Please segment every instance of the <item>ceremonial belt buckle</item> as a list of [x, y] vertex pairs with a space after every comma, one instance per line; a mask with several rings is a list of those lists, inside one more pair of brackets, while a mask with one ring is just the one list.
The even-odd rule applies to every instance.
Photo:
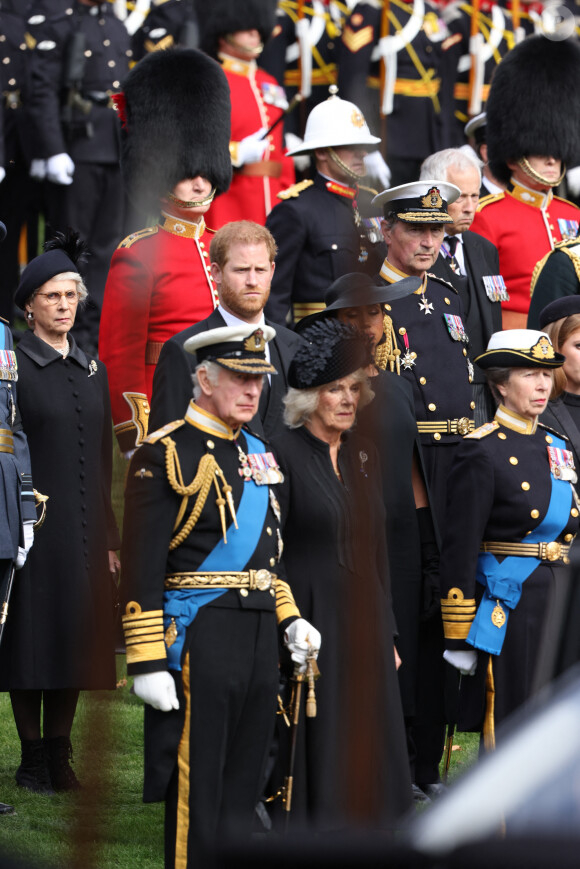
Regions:
[[563, 556], [563, 548], [561, 544], [555, 540], [551, 542], [543, 543], [540, 544], [540, 558], [551, 562], [561, 560]]
[[470, 430], [471, 422], [468, 417], [463, 417], [456, 420], [449, 422], [455, 423], [455, 429], [458, 434], [462, 435], [466, 435]]
[[256, 589], [262, 591], [266, 591], [272, 586], [273, 580], [273, 574], [266, 569], [254, 570], [250, 569], [249, 574], [249, 586], [250, 590]]

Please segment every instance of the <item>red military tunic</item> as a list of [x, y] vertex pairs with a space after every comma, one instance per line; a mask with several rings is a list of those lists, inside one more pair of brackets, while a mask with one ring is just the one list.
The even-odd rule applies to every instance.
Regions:
[[[554, 196], [551, 190], [546, 193], [535, 191], [513, 182], [508, 190], [481, 198], [471, 229], [494, 243], [499, 251], [500, 270], [505, 280], [510, 300], [502, 303], [502, 309], [520, 315], [522, 319], [521, 327], [525, 329], [530, 301], [530, 285], [535, 264], [560, 241], [576, 235], [580, 218], [580, 209], [566, 200]], [[517, 325], [512, 321], [510, 325]]]
[[209, 270], [209, 245], [213, 231], [206, 228], [203, 217], [199, 225], [164, 214], [156, 226], [131, 234], [119, 246], [113, 255], [106, 285], [100, 330], [99, 353], [108, 370], [113, 421], [120, 448], [124, 452], [131, 451], [146, 434], [154, 370], [162, 344], [177, 332], [207, 317], [217, 305], [216, 288]]
[[217, 229], [230, 221], [244, 219], [252, 220], [264, 225], [267, 216], [276, 201], [277, 194], [295, 181], [293, 161], [284, 155], [283, 122], [268, 136], [269, 146], [262, 161], [236, 166], [238, 162], [237, 149], [240, 141], [264, 127], [269, 128], [282, 114], [287, 104], [283, 90], [273, 77], [257, 66], [255, 61], [245, 61], [220, 54], [220, 59], [230, 87], [232, 109], [230, 150], [234, 171], [232, 183], [228, 191], [215, 199], [208, 214], [208, 222]]

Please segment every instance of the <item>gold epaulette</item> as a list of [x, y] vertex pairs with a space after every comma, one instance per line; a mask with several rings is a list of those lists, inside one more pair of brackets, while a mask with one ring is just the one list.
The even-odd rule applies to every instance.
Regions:
[[467, 638], [476, 612], [476, 604], [475, 599], [464, 599], [463, 593], [460, 588], [452, 587], [448, 593], [448, 598], [441, 598], [441, 606], [444, 634], [445, 639], [463, 640]]
[[443, 278], [434, 274], [427, 272], [427, 277], [443, 285], [457, 294], [457, 291], [450, 282]]
[[278, 624], [291, 617], [300, 617], [300, 612], [296, 604], [292, 593], [290, 587], [286, 582], [277, 577], [276, 582], [276, 615]]
[[313, 185], [313, 181], [309, 179], [295, 184], [277, 194], [277, 198], [284, 200], [291, 198], [297, 198], [304, 190]]
[[485, 196], [480, 198], [477, 208], [478, 212], [488, 205], [494, 202], [502, 200], [505, 196], [505, 191], [501, 191], [501, 192], [493, 194], [489, 194]]
[[180, 419], [168, 423], [159, 429], [153, 432], [143, 439], [143, 443], [157, 443], [162, 438], [176, 430], [185, 424], [185, 419]]
[[127, 664], [129, 665], [142, 662], [162, 660], [166, 659], [166, 650], [164, 642], [163, 617], [163, 610], [156, 610], [143, 612], [139, 604], [131, 600], [126, 607], [126, 611], [122, 618], [123, 629], [125, 637]]
[[125, 248], [129, 248], [138, 241], [158, 233], [160, 227], [156, 226], [146, 228], [130, 234], [119, 244], [117, 249]]
[[466, 439], [480, 439], [485, 437], [497, 430], [500, 426], [496, 420], [492, 420], [491, 422], [488, 422], [470, 432], [463, 437]]

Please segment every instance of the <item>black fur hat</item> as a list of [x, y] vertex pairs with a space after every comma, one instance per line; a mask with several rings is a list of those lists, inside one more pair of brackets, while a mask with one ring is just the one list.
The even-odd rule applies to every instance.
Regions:
[[576, 165], [580, 158], [580, 91], [577, 84], [580, 79], [580, 45], [576, 39], [555, 40], [539, 35], [527, 38], [507, 54], [495, 71], [486, 107], [487, 119], [487, 138], [490, 170], [497, 179], [508, 184], [511, 174], [506, 162], [515, 162], [530, 155], [553, 156], [569, 166]]
[[218, 39], [228, 34], [255, 28], [259, 31], [263, 44], [267, 41], [271, 34], [275, 24], [276, 4], [275, 0], [211, 0], [211, 2], [197, 0], [198, 16], [200, 22], [201, 38], [201, 48], [212, 57], [217, 57], [218, 49]]
[[231, 108], [229, 86], [220, 65], [198, 50], [175, 48], [152, 53], [139, 62], [130, 72], [124, 84], [124, 106], [121, 110], [124, 140], [121, 162], [126, 186], [131, 199], [142, 208], [156, 208], [160, 197], [172, 190], [179, 181], [199, 175], [208, 178], [219, 194], [228, 189], [232, 172], [229, 152]]

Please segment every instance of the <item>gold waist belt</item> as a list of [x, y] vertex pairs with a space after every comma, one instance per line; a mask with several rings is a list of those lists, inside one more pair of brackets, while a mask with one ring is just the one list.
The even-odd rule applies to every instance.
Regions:
[[323, 311], [326, 307], [325, 302], [305, 302], [303, 303], [293, 303], [292, 308], [293, 318], [296, 322], [309, 315]]
[[[410, 97], [431, 97], [435, 96], [439, 93], [441, 81], [440, 79], [432, 79], [424, 81], [420, 79], [408, 79], [396, 78], [394, 86], [394, 94]], [[368, 76], [367, 79], [367, 86], [376, 89], [380, 88], [380, 78]]]
[[[337, 80], [337, 68], [336, 64], [332, 63], [322, 69], [317, 68], [312, 70], [311, 77], [311, 85], [323, 85], [336, 84]], [[284, 85], [287, 87], [300, 87], [301, 83], [301, 75], [298, 69], [287, 69], [284, 74]]]
[[483, 541], [480, 546], [480, 552], [488, 552], [495, 555], [508, 556], [533, 557], [545, 561], [553, 562], [562, 560], [567, 563], [570, 545], [562, 544], [556, 541], [548, 542], [542, 542], [534, 544], [530, 543], [516, 543], [496, 541]]
[[14, 454], [13, 435], [11, 429], [0, 429], [0, 452]]
[[[454, 86], [454, 99], [463, 100], [467, 101], [470, 97], [470, 88], [468, 82], [456, 82]], [[490, 85], [485, 83], [481, 88], [481, 100], [487, 101]]]
[[474, 421], [466, 417], [451, 420], [431, 421], [427, 422], [419, 421], [417, 423], [419, 433], [430, 434], [436, 433], [445, 434], [454, 434], [464, 435], [473, 430], [475, 426]]
[[164, 345], [164, 342], [154, 341], [148, 341], [146, 345], [145, 354], [145, 363], [148, 364], [156, 365], [159, 359], [160, 354], [162, 349]]
[[265, 569], [234, 572], [223, 571], [203, 573], [199, 572], [183, 572], [166, 574], [164, 585], [165, 589], [190, 588], [216, 588], [257, 590], [264, 591], [270, 589], [276, 582], [278, 576]]

